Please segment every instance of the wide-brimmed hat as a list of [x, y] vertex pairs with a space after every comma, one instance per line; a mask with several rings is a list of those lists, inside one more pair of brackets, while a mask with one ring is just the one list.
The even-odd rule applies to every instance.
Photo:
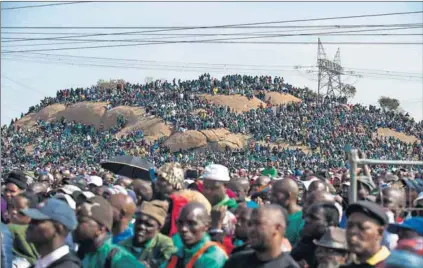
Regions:
[[329, 227], [319, 241], [315, 240], [313, 241], [315, 245], [322, 247], [335, 249], [347, 251], [348, 249], [346, 238], [346, 231], [343, 229], [336, 227]]

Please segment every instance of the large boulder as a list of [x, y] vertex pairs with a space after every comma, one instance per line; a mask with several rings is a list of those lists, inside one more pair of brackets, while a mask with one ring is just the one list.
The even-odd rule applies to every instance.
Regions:
[[231, 132], [226, 129], [222, 128], [218, 129], [212, 129], [204, 130], [200, 131], [206, 136], [208, 142], [217, 142], [222, 141], [226, 138], [225, 137], [229, 135], [230, 133]]
[[48, 121], [55, 120], [58, 116], [58, 114], [65, 110], [66, 106], [62, 104], [54, 104], [44, 108], [38, 112], [29, 114], [20, 119], [16, 122], [15, 121], [14, 126], [20, 127], [24, 129], [28, 129], [33, 127], [35, 125], [38, 120]]
[[232, 151], [233, 150], [241, 149], [247, 146], [248, 142], [248, 137], [244, 135], [240, 134], [235, 134], [231, 133], [226, 136], [225, 136], [224, 140], [222, 140], [217, 143], [218, 149], [222, 151], [229, 147]]
[[69, 121], [75, 121], [82, 124], [93, 125], [97, 129], [99, 129], [102, 123], [103, 116], [104, 116], [107, 110], [107, 102], [81, 102], [69, 106], [64, 110], [58, 113], [56, 119], [60, 119], [62, 116]]
[[171, 135], [172, 131], [171, 125], [165, 124], [162, 119], [154, 116], [147, 116], [139, 118], [137, 121], [135, 121], [129, 124], [129, 123], [119, 132], [116, 134], [117, 138], [130, 133], [139, 130], [143, 131], [145, 138], [147, 142], [154, 141], [162, 137], [168, 137]]
[[249, 100], [247, 97], [240, 95], [208, 95], [204, 94], [200, 96], [207, 100], [216, 105], [221, 106], [227, 106], [229, 107], [236, 112], [239, 113], [250, 111], [252, 109], [256, 109], [260, 107], [260, 105], [267, 106], [263, 102], [255, 97]]
[[175, 133], [166, 140], [164, 144], [166, 146], [169, 148], [171, 152], [176, 152], [181, 150], [185, 150], [198, 148], [203, 147], [207, 145], [207, 139], [205, 135], [198, 131], [192, 130], [188, 130], [184, 132], [179, 132]]
[[115, 126], [119, 116], [123, 116], [127, 121], [126, 125], [121, 131], [116, 134], [117, 138], [138, 130], [142, 130], [147, 141], [154, 141], [162, 137], [167, 137], [171, 135], [172, 131], [171, 125], [167, 125], [161, 118], [145, 114], [145, 110], [139, 107], [121, 106], [116, 107], [107, 111], [107, 102], [80, 102], [67, 107], [62, 104], [56, 104], [46, 107], [39, 112], [30, 114], [17, 121], [15, 125], [23, 128], [28, 129], [34, 126], [38, 120], [49, 121], [59, 120], [63, 117], [69, 121], [73, 121], [93, 126], [98, 129], [102, 124], [104, 129], [108, 130]]
[[117, 121], [118, 116], [122, 116], [127, 120], [127, 124], [129, 125], [135, 123], [140, 118], [145, 115], [145, 111], [143, 108], [137, 107], [123, 106], [119, 106], [112, 109], [111, 109], [105, 113], [102, 119], [102, 121], [104, 129], [109, 129], [115, 126]]
[[377, 135], [383, 137], [394, 137], [404, 142], [409, 143], [413, 143], [419, 140], [417, 137], [405, 134], [406, 133], [398, 132], [397, 131], [387, 128], [378, 128], [377, 131]]
[[294, 103], [298, 103], [302, 101], [302, 100], [292, 95], [288, 94], [282, 94], [278, 92], [266, 92], [265, 95], [265, 101], [268, 102], [269, 102], [273, 105], [283, 105], [294, 102]]

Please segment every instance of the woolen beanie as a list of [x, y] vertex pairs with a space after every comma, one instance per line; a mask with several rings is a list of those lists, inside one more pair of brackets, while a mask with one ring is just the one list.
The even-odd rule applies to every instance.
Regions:
[[153, 218], [159, 223], [161, 227], [164, 225], [168, 210], [169, 205], [167, 201], [154, 200], [150, 202], [146, 201], [145, 200], [142, 204], [140, 212]]

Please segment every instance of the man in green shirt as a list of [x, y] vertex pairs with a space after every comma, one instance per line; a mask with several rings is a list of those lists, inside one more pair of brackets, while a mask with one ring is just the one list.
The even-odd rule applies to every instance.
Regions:
[[154, 200], [150, 202], [144, 201], [140, 210], [136, 215], [136, 220], [134, 226], [134, 236], [131, 238], [121, 242], [120, 245], [124, 247], [136, 257], [141, 262], [152, 268], [156, 267], [160, 267], [160, 264], [167, 262], [170, 258], [172, 254], [176, 253], [176, 249], [171, 238], [160, 233], [160, 229], [164, 224], [167, 214], [168, 208], [168, 204], [166, 201]]
[[267, 166], [261, 173], [261, 175], [266, 176], [268, 176], [274, 178], [277, 176], [277, 172], [276, 168], [275, 168], [272, 160], [270, 159], [269, 158], [267, 162]]
[[74, 239], [79, 245], [78, 255], [81, 259], [83, 268], [93, 267], [104, 268], [112, 268], [133, 267], [144, 268], [145, 266], [139, 262], [137, 260], [134, 256], [121, 246], [112, 244], [110, 234], [113, 224], [113, 209], [109, 202], [100, 196], [96, 196], [83, 203], [77, 211], [78, 225], [77, 229], [74, 232]]
[[163, 264], [162, 267], [173, 268], [180, 267], [201, 268], [205, 267], [210, 268], [219, 268], [223, 267], [227, 259], [227, 256], [221, 245], [211, 241], [210, 237], [207, 233], [209, 226], [210, 218], [206, 209], [201, 203], [193, 202], [187, 205], [182, 209], [177, 222], [178, 224], [178, 233], [180, 236], [183, 246], [178, 249], [177, 253], [175, 253], [167, 264]]
[[275, 181], [272, 186], [271, 201], [273, 204], [277, 204], [283, 207], [287, 211], [288, 215], [287, 226], [285, 236], [293, 246], [298, 241], [299, 237], [299, 231], [303, 224], [302, 213], [302, 209], [297, 203], [299, 191], [298, 187], [297, 182], [290, 178]]

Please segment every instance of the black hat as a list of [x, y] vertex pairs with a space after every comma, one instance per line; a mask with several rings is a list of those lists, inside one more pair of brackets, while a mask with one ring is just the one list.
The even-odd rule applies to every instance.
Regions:
[[25, 190], [27, 187], [27, 179], [25, 175], [22, 171], [18, 170], [13, 170], [15, 171], [10, 172], [5, 182], [8, 183], [12, 183], [22, 190]]
[[382, 225], [386, 225], [389, 223], [388, 216], [387, 216], [383, 207], [375, 203], [368, 201], [358, 201], [358, 202], [350, 204], [347, 209], [346, 211], [347, 219], [352, 213], [357, 212], [359, 212], [365, 214], [370, 217], [375, 219]]
[[347, 251], [348, 249], [346, 237], [346, 232], [345, 230], [338, 227], [329, 227], [325, 232], [323, 236], [318, 240], [313, 240], [314, 244], [321, 247], [342, 250]]

